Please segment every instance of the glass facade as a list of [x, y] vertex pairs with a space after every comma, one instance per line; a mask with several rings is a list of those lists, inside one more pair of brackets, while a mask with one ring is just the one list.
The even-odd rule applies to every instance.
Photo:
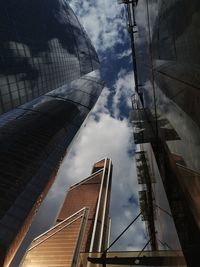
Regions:
[[200, 138], [199, 103], [200, 95], [199, 86], [200, 82], [199, 67], [200, 62], [199, 53], [200, 45], [199, 41], [200, 9], [200, 4], [198, 0], [189, 1], [179, 0], [139, 0], [132, 5], [134, 12], [134, 16], [137, 26], [132, 24], [134, 29], [132, 33], [134, 66], [137, 79], [136, 84], [136, 89], [139, 104], [135, 103], [135, 127], [136, 133], [135, 137], [136, 143], [141, 143], [150, 142], [152, 146], [162, 179], [176, 227], [181, 245], [187, 261], [188, 266], [197, 266], [200, 243], [200, 208], [199, 204], [200, 186]]
[[93, 171], [90, 176], [78, 183], [70, 187], [67, 194], [56, 221], [56, 225], [33, 241], [25, 256], [21, 266], [24, 267], [41, 266], [45, 267], [50, 266], [83, 266], [79, 263], [80, 257], [80, 252], [103, 251], [107, 248], [108, 229], [107, 228], [109, 220], [108, 216], [109, 212], [110, 192], [111, 188], [112, 170], [112, 163], [110, 159], [105, 159], [94, 164]]
[[[138, 146], [138, 150], [136, 153], [136, 162], [137, 170], [138, 182], [141, 186], [141, 191], [139, 191], [139, 200], [140, 206], [142, 213], [142, 218], [145, 222], [148, 230], [149, 235], [151, 238], [151, 248], [154, 250], [165, 250], [169, 249], [174, 251], [177, 250], [181, 250], [181, 248], [179, 240], [172, 215], [172, 213], [168, 203], [166, 194], [161, 177], [151, 145], [148, 142]], [[178, 213], [182, 212], [178, 210], [179, 206], [177, 205], [174, 209], [176, 208]]]
[[0, 118], [0, 125], [1, 135], [0, 139], [1, 145], [0, 151], [1, 165], [0, 170], [1, 176], [1, 201], [0, 242], [6, 244], [11, 242], [18, 232], [23, 220], [25, 219], [31, 208], [43, 190], [50, 177], [52, 172], [58, 167], [62, 158], [64, 157], [66, 149], [79, 129], [86, 116], [95, 103], [102, 89], [103, 85], [98, 78], [94, 79], [94, 77], [90, 80], [89, 76], [85, 76], [81, 78], [53, 91], [47, 95], [44, 95], [7, 113], [3, 114]]
[[55, 174], [72, 140], [96, 102], [103, 88], [104, 84], [100, 79], [98, 68], [99, 62], [97, 55], [86, 33], [66, 1], [60, 0], [41, 1], [37, 0], [25, 1], [3, 0], [0, 4], [0, 112], [0, 238], [0, 266], [7, 266], [14, 256], [28, 229], [39, 204], [44, 197], [44, 193], [50, 181], [55, 178]]
[[87, 35], [69, 6], [66, 1], [57, 0], [31, 1], [17, 1], [11, 0], [7, 1], [3, 0], [0, 4], [0, 55], [0, 114], [10, 110], [52, 90], [93, 70], [98, 68], [99, 63], [97, 55]]

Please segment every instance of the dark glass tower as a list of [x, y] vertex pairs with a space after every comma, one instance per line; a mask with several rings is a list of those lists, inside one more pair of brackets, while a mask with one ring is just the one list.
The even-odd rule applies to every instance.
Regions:
[[41, 1], [37, 0], [28, 2], [24, 1], [7, 0], [2, 0], [0, 4], [1, 15], [0, 18], [0, 52], [1, 56], [0, 63], [0, 84], [1, 88], [0, 101], [0, 114], [12, 109], [50, 91], [60, 87], [73, 80], [98, 68], [99, 63], [97, 55], [93, 47], [84, 30], [66, 1], [56, 0], [45, 0]]
[[0, 266], [8, 266], [27, 231], [41, 201], [54, 179], [61, 160], [65, 156], [66, 150], [88, 114], [96, 102], [104, 85], [100, 80], [98, 71], [99, 63], [97, 55], [84, 30], [66, 1], [57, 0], [29, 1], [2, 0], [0, 4], [0, 111], [0, 238]]
[[[136, 1], [132, 0], [127, 6], [133, 53], [133, 62], [135, 74], [136, 93], [133, 97], [133, 104], [134, 112], [133, 121], [135, 129], [135, 142], [142, 145], [140, 151], [145, 151], [142, 144], [149, 143], [157, 163], [179, 238], [188, 266], [198, 266], [200, 249], [200, 207], [199, 203], [200, 187], [200, 93], [199, 89], [200, 81], [200, 45], [199, 41], [200, 27], [200, 4], [198, 0], [189, 1], [179, 0], [159, 1], [142, 0]], [[158, 181], [158, 177], [153, 178]]]

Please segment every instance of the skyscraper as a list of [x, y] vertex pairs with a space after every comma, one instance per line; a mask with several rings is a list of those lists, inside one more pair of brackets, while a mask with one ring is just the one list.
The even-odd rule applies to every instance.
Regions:
[[[149, 149], [154, 155], [164, 187], [178, 235], [188, 266], [198, 266], [200, 249], [200, 208], [199, 204], [200, 186], [200, 131], [199, 114], [200, 110], [199, 101], [199, 86], [200, 82], [199, 69], [200, 60], [199, 55], [200, 43], [199, 45], [200, 5], [198, 0], [188, 1], [181, 0], [165, 1], [134, 0], [126, 1], [129, 18], [129, 30], [131, 34], [133, 57], [133, 63], [135, 75], [135, 89], [136, 93], [133, 97], [133, 107], [134, 111], [133, 120], [135, 131], [135, 142], [141, 146], [140, 151], [144, 153], [147, 147], [145, 143], [149, 143]], [[153, 179], [158, 182], [159, 176]], [[152, 166], [151, 157], [148, 157]]]
[[78, 183], [70, 187], [64, 202], [57, 218], [55, 226], [35, 239], [33, 241], [28, 250], [24, 260], [21, 266], [26, 267], [41, 266], [39, 267], [52, 266], [79, 266], [79, 262], [80, 252], [99, 252], [104, 251], [107, 247], [109, 231], [109, 216], [108, 218], [110, 197], [112, 173], [112, 163], [110, 159], [104, 159], [94, 164], [92, 172], [90, 176]]
[[0, 4], [0, 8], [1, 12], [0, 21], [1, 28], [0, 33], [0, 51], [1, 55], [0, 66], [0, 83], [1, 87], [0, 108], [0, 113], [3, 113], [64, 85], [70, 81], [74, 80], [98, 68], [99, 64], [97, 55], [83, 28], [67, 3], [67, 1], [55, 0], [34, 1], [24, 2], [12, 0], [7, 1], [3, 0]]
[[26, 233], [42, 199], [53, 181], [62, 159], [65, 155], [66, 151], [81, 125], [96, 102], [104, 85], [100, 80], [98, 69], [99, 63], [97, 55], [86, 33], [66, 1], [57, 0], [43, 1], [35, 0], [27, 1], [3, 0], [0, 4], [0, 111], [0, 238], [0, 266], [8, 266]]

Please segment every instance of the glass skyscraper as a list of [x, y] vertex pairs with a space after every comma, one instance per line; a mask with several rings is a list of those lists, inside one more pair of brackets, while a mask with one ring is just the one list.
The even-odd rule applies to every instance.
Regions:
[[33, 240], [27, 252], [21, 265], [23, 267], [31, 267], [38, 266], [42, 267], [57, 266], [69, 267], [74, 266], [83, 266], [80, 262], [80, 253], [97, 252], [103, 252], [108, 246], [109, 228], [109, 210], [110, 196], [112, 177], [112, 161], [106, 158], [94, 164], [91, 175], [78, 183], [70, 187], [66, 197], [58, 215], [55, 226], [49, 229], [49, 230]]
[[[196, 0], [189, 1], [179, 0], [139, 0], [125, 1], [121, 1], [127, 4], [127, 8], [129, 21], [128, 25], [131, 35], [133, 55], [133, 63], [135, 75], [135, 89], [136, 93], [133, 97], [133, 115], [132, 119], [135, 131], [135, 143], [140, 145], [138, 156], [149, 164], [150, 180], [153, 196], [153, 204], [151, 219], [158, 220], [161, 213], [163, 237], [168, 242], [167, 231], [171, 230], [169, 222], [173, 217], [180, 243], [187, 262], [188, 266], [198, 266], [200, 249], [200, 207], [199, 203], [200, 189], [200, 122], [199, 118], [200, 108], [200, 93], [199, 89], [200, 81], [199, 69], [200, 61], [199, 51], [200, 47], [199, 38], [200, 30], [200, 2]], [[159, 185], [164, 188], [169, 204], [169, 209], [165, 201], [165, 195], [161, 194], [162, 188], [159, 192]], [[156, 161], [160, 173], [151, 170]], [[146, 192], [141, 198], [141, 203], [145, 205]], [[140, 165], [138, 169], [144, 171], [145, 166]], [[162, 220], [169, 212], [168, 220]], [[154, 206], [160, 202], [159, 208]]]
[[57, 0], [29, 1], [27, 4], [25, 1], [3, 0], [0, 4], [1, 15], [0, 18], [0, 51], [1, 55], [0, 66], [0, 84], [1, 88], [0, 101], [0, 113], [6, 112], [35, 98], [62, 86], [69, 82], [98, 68], [99, 63], [97, 55], [87, 35], [77, 19], [71, 8], [70, 9], [66, 1]]
[[62, 159], [65, 155], [66, 151], [81, 125], [96, 102], [104, 85], [100, 80], [98, 68], [99, 62], [97, 55], [86, 33], [66, 1], [56, 0], [35, 0], [28, 1], [2, 0], [0, 4], [0, 128], [0, 266], [8, 266], [25, 235], [29, 227], [33, 217], [56, 175], [57, 170]]

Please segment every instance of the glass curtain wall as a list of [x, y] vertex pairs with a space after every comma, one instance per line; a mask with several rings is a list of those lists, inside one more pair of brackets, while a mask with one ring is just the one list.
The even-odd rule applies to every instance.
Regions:
[[[140, 118], [145, 118], [151, 133], [151, 140], [147, 138], [144, 140], [151, 142], [159, 167], [178, 233], [182, 248], [186, 256], [189, 266], [197, 266], [195, 262], [198, 258], [200, 241], [200, 208], [199, 204], [200, 186], [200, 125], [199, 114], [200, 110], [199, 105], [200, 93], [199, 89], [200, 79], [199, 71], [200, 59], [199, 55], [200, 45], [199, 41], [200, 27], [200, 2], [196, 0], [191, 1], [177, 0], [171, 0], [167, 1], [159, 0], [139, 0], [135, 9], [135, 17], [137, 26], [134, 35], [136, 51], [136, 56], [138, 80], [138, 91], [143, 107], [140, 113]], [[169, 136], [169, 129], [173, 130]], [[140, 120], [139, 121], [144, 125], [144, 121]]]
[[72, 10], [69, 6], [66, 1], [55, 0], [31, 1], [16, 1], [12, 0], [8, 1], [4, 0], [0, 2], [0, 52], [1, 56], [0, 61], [0, 114], [10, 110], [33, 99], [65, 84], [65, 83], [75, 79], [99, 67], [99, 63], [97, 55], [87, 35], [80, 24]]
[[66, 150], [101, 93], [104, 83], [100, 80], [98, 56], [87, 35], [74, 13], [65, 0], [32, 0], [28, 1], [2, 0], [0, 4], [0, 115], [0, 251], [0, 266], [8, 266], [16, 251], [23, 239], [38, 208], [39, 204], [50, 181], [55, 178], [55, 174], [65, 154]]

